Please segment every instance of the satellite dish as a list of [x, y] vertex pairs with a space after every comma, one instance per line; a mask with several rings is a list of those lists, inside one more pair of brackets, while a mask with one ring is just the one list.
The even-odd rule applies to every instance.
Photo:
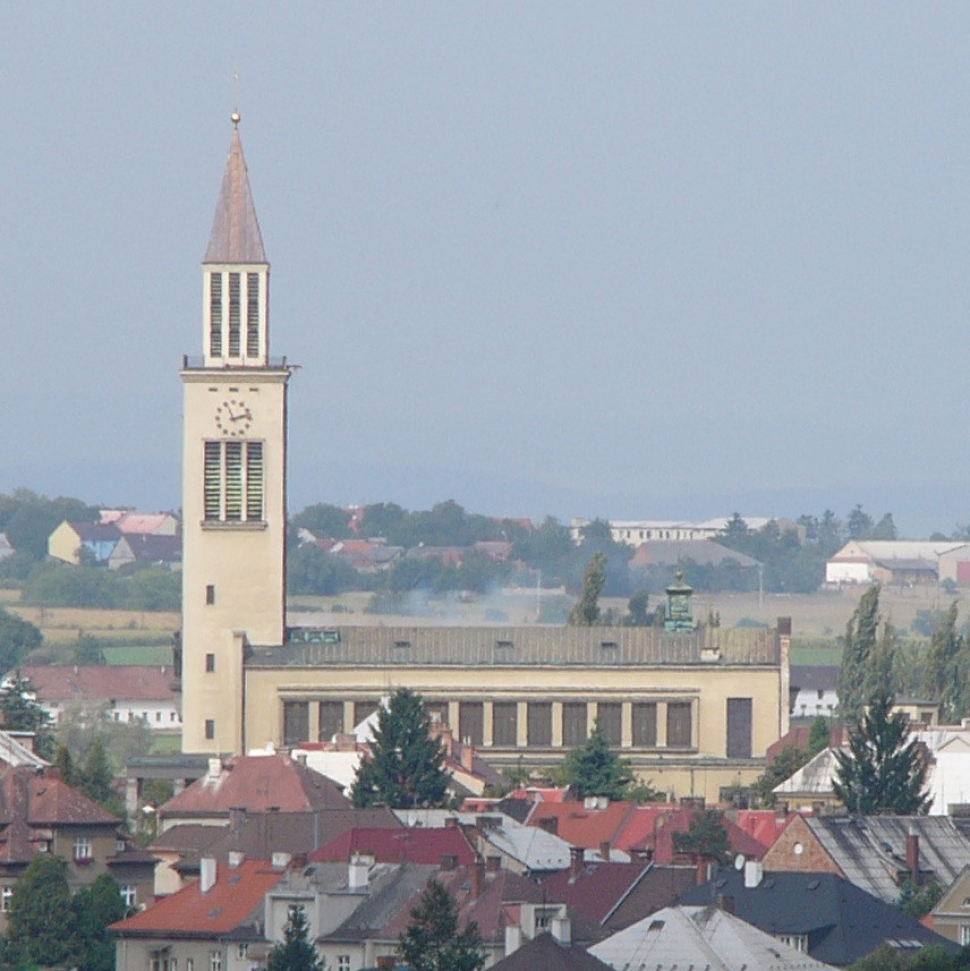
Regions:
[[734, 868], [738, 871], [743, 870], [745, 865], [746, 859], [743, 853], [739, 852], [734, 859]]

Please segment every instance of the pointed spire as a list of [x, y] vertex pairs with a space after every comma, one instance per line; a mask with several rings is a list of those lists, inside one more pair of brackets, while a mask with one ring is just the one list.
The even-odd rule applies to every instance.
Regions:
[[233, 113], [234, 127], [227, 164], [207, 250], [202, 263], [245, 264], [263, 264], [267, 262], [252, 196], [238, 128], [238, 115]]

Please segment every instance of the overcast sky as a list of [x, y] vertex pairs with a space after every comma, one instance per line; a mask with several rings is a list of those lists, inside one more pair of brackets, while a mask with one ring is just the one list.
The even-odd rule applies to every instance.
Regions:
[[296, 3], [5, 3], [0, 8], [0, 492], [19, 485], [105, 502], [178, 507], [181, 422], [180, 355], [201, 353], [201, 266], [231, 135], [235, 69], [244, 148], [272, 275], [271, 350], [301, 365], [290, 386], [291, 504], [396, 500], [413, 508], [451, 497], [487, 513], [646, 517], [729, 514], [742, 500], [760, 504], [741, 513], [791, 515], [859, 501], [877, 515], [889, 508], [910, 532], [970, 521], [968, 360], [970, 356], [970, 4], [829, 3]]

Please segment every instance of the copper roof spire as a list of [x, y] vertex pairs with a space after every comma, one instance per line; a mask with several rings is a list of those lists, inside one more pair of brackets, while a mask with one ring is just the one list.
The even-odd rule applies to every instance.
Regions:
[[244, 264], [263, 264], [267, 263], [251, 191], [238, 128], [240, 116], [235, 110], [231, 117], [234, 126], [227, 163], [208, 245], [203, 263]]

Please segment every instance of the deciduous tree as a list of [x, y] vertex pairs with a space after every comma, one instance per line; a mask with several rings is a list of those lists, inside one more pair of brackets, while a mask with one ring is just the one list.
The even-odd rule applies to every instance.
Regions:
[[579, 599], [570, 613], [569, 624], [575, 626], [594, 626], [600, 622], [601, 616], [598, 602], [606, 580], [606, 572], [607, 558], [605, 553], [597, 552], [588, 563], [584, 576], [582, 592]]
[[395, 692], [386, 705], [381, 707], [371, 747], [371, 758], [360, 763], [351, 794], [355, 806], [362, 807], [383, 803], [393, 808], [429, 808], [443, 805], [447, 800], [447, 788], [450, 777], [444, 768], [445, 752], [440, 739], [431, 737], [431, 720], [420, 695], [405, 687]]
[[843, 643], [843, 654], [838, 681], [839, 717], [844, 725], [859, 721], [866, 696], [865, 689], [870, 659], [876, 644], [877, 636], [880, 586], [874, 583], [862, 596], [857, 607], [847, 625]]
[[8, 916], [7, 942], [13, 967], [20, 968], [67, 966], [74, 956], [77, 945], [76, 922], [66, 872], [66, 862], [60, 857], [41, 854], [35, 856], [14, 888]]

